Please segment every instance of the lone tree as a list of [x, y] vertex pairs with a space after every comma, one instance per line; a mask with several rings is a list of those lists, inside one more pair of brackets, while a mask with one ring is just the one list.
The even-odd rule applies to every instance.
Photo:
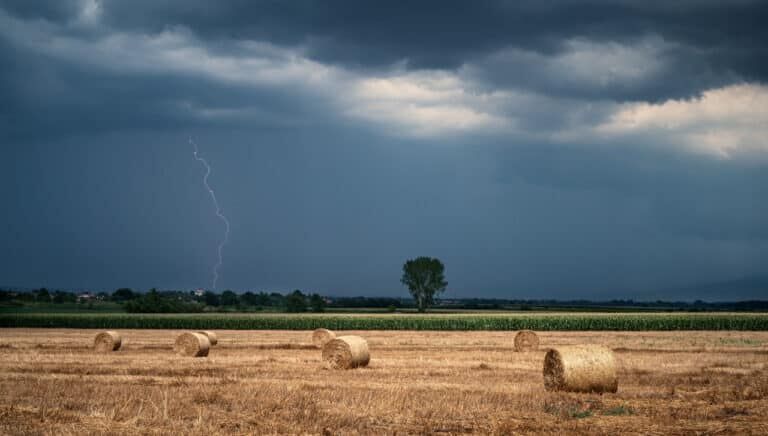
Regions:
[[403, 267], [403, 275], [400, 281], [409, 288], [411, 294], [416, 301], [419, 312], [425, 312], [428, 305], [434, 303], [434, 296], [445, 290], [448, 284], [445, 280], [444, 273], [444, 265], [439, 259], [427, 257], [416, 257], [418, 258], [406, 261]]

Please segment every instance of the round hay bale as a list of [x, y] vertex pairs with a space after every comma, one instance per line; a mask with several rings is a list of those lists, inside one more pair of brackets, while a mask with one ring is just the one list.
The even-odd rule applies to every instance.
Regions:
[[94, 341], [94, 351], [101, 353], [105, 353], [115, 351], [121, 347], [122, 341], [121, 335], [115, 331], [105, 331], [97, 334]]
[[514, 350], [518, 352], [535, 351], [539, 348], [539, 339], [536, 333], [530, 330], [521, 330], [515, 335], [514, 342]]
[[360, 367], [367, 366], [370, 360], [370, 356], [367, 341], [361, 337], [357, 336], [341, 336], [327, 342], [323, 347], [322, 352], [322, 359], [327, 367], [333, 369], [350, 369]]
[[218, 342], [218, 338], [215, 332], [211, 331], [200, 331], [196, 333], [199, 333], [205, 335], [209, 340], [211, 346], [216, 346]]
[[325, 344], [330, 341], [337, 337], [334, 332], [323, 328], [319, 328], [313, 331], [312, 337], [312, 341], [314, 345], [318, 348], [322, 349]]
[[564, 346], [549, 350], [544, 359], [543, 371], [545, 390], [555, 390], [577, 392], [617, 392], [618, 382], [615, 360], [612, 350], [602, 346], [588, 345], [580, 345], [576, 346]]
[[208, 355], [211, 344], [207, 336], [200, 333], [185, 332], [178, 336], [174, 345], [174, 351], [179, 355], [193, 357], [204, 357]]

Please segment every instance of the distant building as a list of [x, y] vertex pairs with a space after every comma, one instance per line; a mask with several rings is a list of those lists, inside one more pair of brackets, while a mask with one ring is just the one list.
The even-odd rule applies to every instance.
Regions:
[[193, 290], [193, 295], [197, 297], [201, 297], [204, 296], [205, 292], [206, 291], [202, 289], [198, 289], [194, 291]]
[[95, 299], [95, 295], [87, 291], [80, 294], [78, 294], [77, 299], [83, 301], [89, 301]]

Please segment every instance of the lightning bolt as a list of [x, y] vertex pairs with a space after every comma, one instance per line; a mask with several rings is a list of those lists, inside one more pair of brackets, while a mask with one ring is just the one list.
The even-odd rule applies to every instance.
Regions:
[[203, 177], [203, 183], [210, 195], [214, 205], [216, 216], [224, 223], [225, 229], [224, 236], [217, 248], [218, 258], [217, 262], [214, 266], [213, 271], [212, 290], [216, 289], [219, 276], [219, 269], [223, 263], [223, 249], [228, 241], [230, 229], [230, 223], [224, 214], [223, 214], [214, 191], [208, 183], [208, 179], [211, 173], [211, 168], [206, 159], [199, 156], [199, 151], [196, 143], [189, 137], [189, 142], [193, 147], [193, 152], [194, 158], [202, 164], [205, 168], [205, 173]]

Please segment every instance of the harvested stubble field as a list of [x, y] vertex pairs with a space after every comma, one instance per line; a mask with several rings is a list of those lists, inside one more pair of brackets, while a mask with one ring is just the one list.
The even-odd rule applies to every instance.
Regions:
[[[219, 343], [206, 358], [183, 358], [171, 352], [177, 330], [121, 330], [123, 345], [119, 352], [95, 354], [90, 347], [97, 331], [72, 329], [1, 329], [0, 338], [0, 434], [182, 433], [187, 434], [309, 433], [314, 434], [448, 433], [611, 434], [768, 434], [768, 332], [541, 332], [539, 352], [513, 353], [513, 332], [344, 331], [339, 333], [364, 336], [370, 345], [371, 361], [369, 367], [347, 371], [322, 369], [319, 350], [312, 345], [310, 331], [217, 331]], [[619, 390], [615, 395], [553, 393], [543, 390], [542, 361], [547, 347], [584, 343], [601, 344], [614, 349], [619, 369]]]

